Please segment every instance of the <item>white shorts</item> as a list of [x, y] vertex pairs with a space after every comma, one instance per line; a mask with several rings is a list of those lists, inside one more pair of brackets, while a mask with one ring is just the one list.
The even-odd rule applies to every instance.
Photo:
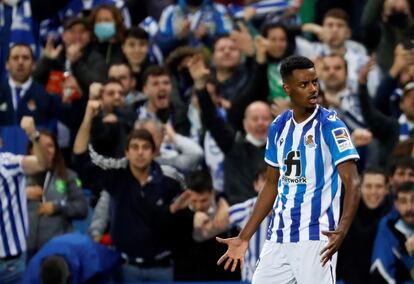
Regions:
[[320, 251], [327, 245], [327, 241], [305, 241], [294, 243], [277, 243], [272, 241], [266, 241], [262, 249], [256, 270], [253, 276], [252, 284], [265, 284], [269, 283], [281, 284], [292, 283], [303, 284], [332, 284], [336, 283], [336, 267], [337, 253], [322, 267]]

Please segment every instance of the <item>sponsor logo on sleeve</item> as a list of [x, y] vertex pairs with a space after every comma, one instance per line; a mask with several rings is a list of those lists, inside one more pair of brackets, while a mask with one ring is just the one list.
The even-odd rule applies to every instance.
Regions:
[[342, 152], [346, 150], [353, 149], [354, 147], [351, 141], [350, 137], [346, 128], [345, 127], [341, 127], [333, 130], [332, 131], [336, 145], [337, 145], [339, 151]]

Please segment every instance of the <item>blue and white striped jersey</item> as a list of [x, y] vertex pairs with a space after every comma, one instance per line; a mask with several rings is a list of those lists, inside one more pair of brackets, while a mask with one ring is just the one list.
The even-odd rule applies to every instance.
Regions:
[[327, 237], [320, 233], [325, 230], [335, 230], [339, 220], [340, 209], [341, 181], [337, 167], [338, 164], [347, 160], [357, 160], [359, 156], [353, 144], [348, 130], [344, 123], [337, 117], [336, 113], [317, 106], [312, 115], [302, 123], [296, 123], [293, 118], [293, 112], [290, 110], [282, 114], [275, 119], [269, 128], [268, 141], [265, 154], [265, 160], [269, 165], [279, 168], [280, 176], [278, 183], [278, 195], [274, 205], [271, 223], [268, 230], [267, 239], [280, 243], [289, 242], [295, 242], [307, 240], [327, 240]]
[[[256, 264], [260, 256], [260, 253], [266, 239], [268, 227], [272, 217], [269, 216], [262, 222], [258, 228], [255, 233], [249, 241], [249, 245], [244, 259], [245, 263], [242, 269], [242, 280], [245, 281], [251, 282], [256, 266]], [[231, 227], [236, 227], [240, 229], [243, 229], [253, 212], [254, 207], [258, 197], [254, 197], [247, 200], [241, 203], [235, 204], [229, 208], [229, 218]]]
[[25, 180], [23, 170], [21, 166], [22, 156], [15, 155], [8, 153], [0, 153], [0, 231], [0, 258], [18, 255], [26, 250], [26, 240], [28, 229], [27, 207], [25, 185]]

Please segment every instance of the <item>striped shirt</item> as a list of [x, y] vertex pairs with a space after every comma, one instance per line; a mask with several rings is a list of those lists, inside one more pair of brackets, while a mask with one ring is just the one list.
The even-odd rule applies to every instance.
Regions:
[[325, 230], [334, 231], [339, 221], [341, 188], [342, 184], [337, 167], [343, 161], [360, 159], [351, 140], [348, 129], [335, 113], [318, 106], [310, 117], [300, 123], [294, 122], [292, 110], [287, 111], [276, 118], [269, 128], [268, 141], [265, 154], [265, 161], [271, 166], [279, 168], [280, 176], [278, 183], [278, 196], [274, 204], [272, 219], [268, 232], [267, 239], [278, 243], [291, 242], [297, 242], [307, 240], [327, 240], [327, 237], [320, 233]]
[[[268, 217], [267, 219], [262, 222], [257, 230], [250, 240], [248, 248], [244, 259], [245, 263], [242, 269], [242, 280], [245, 281], [251, 282], [256, 265], [260, 255], [260, 253], [266, 239], [268, 227], [272, 217]], [[229, 208], [229, 214], [230, 224], [232, 227], [236, 227], [240, 229], [244, 228], [253, 212], [254, 206], [257, 200], [257, 197], [255, 197], [245, 201], [241, 203], [235, 204]]]
[[0, 200], [1, 204], [0, 211], [0, 258], [3, 258], [18, 255], [26, 250], [26, 240], [28, 229], [27, 206], [26, 200], [25, 181], [23, 170], [21, 164], [23, 156], [16, 155], [8, 153], [0, 153]]

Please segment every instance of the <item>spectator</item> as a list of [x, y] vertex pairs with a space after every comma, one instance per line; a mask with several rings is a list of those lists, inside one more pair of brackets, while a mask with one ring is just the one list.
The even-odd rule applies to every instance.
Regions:
[[136, 86], [136, 79], [133, 73], [131, 68], [128, 64], [124, 63], [116, 63], [109, 66], [108, 77], [111, 79], [119, 80], [122, 84], [124, 89], [125, 99], [125, 105], [139, 106], [143, 104], [147, 99], [145, 95], [141, 92], [137, 91]]
[[111, 157], [123, 157], [124, 155], [126, 137], [133, 127], [136, 116], [134, 112], [125, 106], [125, 96], [124, 87], [121, 82], [113, 78], [110, 79], [104, 84], [95, 83], [91, 85], [89, 97], [92, 99], [98, 99], [101, 103], [101, 109], [97, 116], [93, 120], [91, 135], [91, 143], [97, 152], [103, 155]]
[[150, 133], [142, 129], [133, 131], [128, 138], [125, 154], [128, 160], [127, 166], [114, 169], [105, 169], [92, 165], [86, 148], [89, 140], [92, 119], [98, 112], [100, 103], [96, 101], [89, 101], [84, 119], [77, 136], [74, 147], [75, 163], [78, 167], [78, 171], [95, 178], [99, 177], [102, 183], [111, 195], [112, 208], [111, 221], [111, 237], [115, 247], [122, 255], [124, 263], [120, 271], [118, 281], [170, 281], [173, 277], [171, 258], [171, 249], [168, 238], [168, 233], [171, 229], [170, 225], [171, 213], [175, 212], [174, 207], [169, 205], [172, 200], [180, 191], [180, 186], [178, 182], [163, 175], [158, 163], [153, 161], [155, 150], [155, 143]]
[[[29, 46], [24, 44], [18, 44], [11, 47], [9, 53], [6, 66], [10, 74], [9, 80], [0, 85], [0, 103], [2, 110], [0, 113], [0, 125], [3, 129], [3, 141], [9, 143], [10, 150], [16, 153], [25, 153], [27, 149], [27, 140], [18, 128], [18, 123], [24, 115], [28, 115], [32, 116], [38, 126], [54, 129], [58, 118], [65, 119], [70, 118], [63, 111], [60, 97], [48, 94], [44, 88], [33, 79], [32, 74], [35, 65], [33, 52]], [[4, 146], [3, 151], [8, 150]]]
[[147, 103], [137, 109], [138, 119], [141, 120], [147, 118], [154, 118], [158, 119], [163, 123], [169, 122], [177, 132], [182, 135], [188, 135], [190, 130], [190, 124], [186, 115], [186, 108], [179, 102], [172, 100], [172, 86], [171, 75], [165, 68], [157, 66], [150, 66], [145, 72], [143, 76], [143, 90], [148, 99]]
[[89, 28], [87, 20], [79, 17], [71, 17], [65, 21], [62, 36], [63, 45], [59, 45], [55, 46], [55, 40], [56, 36], [50, 36], [46, 44], [44, 55], [37, 64], [34, 73], [34, 78], [40, 83], [48, 87], [59, 82], [55, 82], [54, 79], [57, 75], [66, 72], [72, 73], [79, 83], [83, 92], [86, 93], [91, 83], [96, 82], [103, 82], [106, 78], [105, 70], [108, 69], [103, 56], [93, 49], [90, 43], [91, 39], [91, 32]]
[[391, 194], [395, 194], [398, 187], [402, 184], [408, 182], [414, 182], [414, 159], [411, 157], [402, 157], [395, 160], [390, 163], [389, 175], [391, 190]]
[[122, 49], [125, 56], [127, 62], [131, 68], [133, 76], [134, 76], [136, 83], [135, 89], [138, 91], [142, 91], [143, 85], [142, 76], [146, 68], [155, 62], [152, 61], [149, 55], [149, 36], [146, 31], [139, 27], [134, 27], [126, 31], [124, 41], [122, 45]]
[[0, 24], [0, 33], [2, 36], [0, 51], [0, 82], [6, 80], [6, 71], [5, 67], [8, 56], [10, 46], [17, 44], [25, 44], [29, 46], [33, 46], [33, 53], [37, 59], [40, 53], [39, 26], [41, 21], [52, 16], [69, 2], [68, 0], [58, 1], [51, 2], [47, 0], [20, 0], [10, 1], [6, 0], [1, 2], [1, 17], [3, 20]]
[[405, 49], [402, 44], [398, 44], [395, 49], [394, 54], [394, 60], [390, 69], [384, 76], [377, 90], [376, 96], [374, 98], [375, 106], [384, 114], [395, 118], [399, 118], [401, 114], [400, 103], [404, 86], [410, 82], [414, 81], [414, 50]]
[[[322, 43], [317, 43], [313, 45], [319, 57], [333, 54], [342, 55], [345, 59], [347, 63], [347, 84], [353, 92], [356, 92], [358, 87], [358, 73], [369, 60], [365, 47], [360, 43], [350, 40], [351, 32], [349, 25], [349, 15], [342, 9], [335, 8], [328, 11], [324, 16], [323, 25], [319, 26], [314, 24], [304, 24], [301, 30], [314, 32], [319, 38]], [[375, 93], [380, 80], [380, 72], [374, 67], [369, 74], [369, 92], [373, 97]]]
[[124, 57], [121, 46], [124, 39], [125, 29], [122, 13], [119, 9], [112, 5], [102, 4], [93, 9], [89, 19], [89, 22], [92, 27], [94, 32], [92, 36], [93, 49], [103, 56], [107, 65], [114, 63], [122, 62]]
[[376, 43], [374, 47], [378, 60], [378, 64], [383, 73], [387, 73], [393, 62], [393, 53], [398, 43], [402, 43], [406, 49], [411, 49], [412, 45], [411, 41], [413, 36], [412, 32], [414, 27], [413, 24], [413, 17], [414, 1], [410, 0], [400, 0], [396, 1], [392, 0], [381, 1], [375, 0], [368, 0], [365, 6], [361, 20], [361, 26], [365, 36], [365, 41]]
[[371, 168], [367, 168], [362, 175], [361, 188], [361, 198], [358, 210], [352, 224], [344, 241], [338, 252], [337, 279], [344, 283], [361, 284], [370, 283], [370, 269], [373, 246], [377, 232], [379, 222], [384, 216], [390, 212], [392, 208], [392, 204], [389, 192], [387, 177], [384, 171], [380, 169]]
[[[50, 133], [45, 131], [41, 131], [40, 138], [40, 142], [46, 151], [47, 155], [47, 164], [46, 171], [33, 175], [28, 176], [26, 180], [26, 187], [27, 203], [29, 219], [29, 235], [27, 240], [28, 254], [29, 259], [48, 241], [54, 237], [60, 235], [73, 231], [72, 220], [85, 218], [88, 211], [88, 204], [83, 194], [80, 181], [77, 177], [76, 173], [66, 168], [62, 154], [57, 144], [56, 138]], [[32, 144], [29, 151], [32, 152]]]
[[[269, 211], [269, 216], [263, 221], [258, 229], [249, 242], [249, 248], [244, 259], [244, 265], [242, 268], [242, 281], [251, 282], [256, 265], [260, 258], [260, 253], [267, 237], [267, 233], [271, 220], [271, 215]], [[235, 227], [241, 230], [246, 224], [252, 213], [258, 197], [253, 197], [243, 202], [232, 205], [229, 210], [229, 222], [231, 227]], [[266, 168], [264, 167], [258, 169], [255, 175], [253, 186], [256, 193], [259, 193], [265, 183], [265, 178]]]
[[180, 45], [188, 45], [196, 47], [202, 44], [211, 49], [214, 38], [222, 34], [229, 33], [233, 28], [233, 24], [231, 19], [228, 14], [226, 7], [220, 4], [216, 4], [209, 0], [179, 0], [177, 4], [168, 5], [163, 11], [159, 23], [160, 29], [159, 36], [157, 40], [159, 42], [164, 54], [168, 54], [173, 50]]
[[75, 283], [83, 284], [88, 283], [109, 283], [108, 279], [110, 278], [112, 272], [120, 262], [120, 258], [119, 253], [111, 249], [95, 243], [88, 237], [77, 233], [73, 233], [56, 237], [47, 242], [31, 260], [25, 273], [23, 283], [26, 284], [40, 284]]
[[46, 154], [39, 142], [40, 134], [36, 131], [33, 118], [24, 116], [21, 122], [21, 126], [33, 143], [33, 148], [34, 156], [28, 156], [14, 155], [10, 153], [0, 153], [0, 168], [1, 172], [0, 177], [2, 181], [0, 184], [0, 193], [6, 201], [2, 212], [9, 212], [13, 214], [0, 214], [1, 224], [10, 224], [9, 226], [5, 226], [0, 239], [0, 245], [2, 249], [0, 252], [0, 283], [9, 284], [16, 284], [21, 282], [21, 278], [25, 269], [26, 255], [26, 240], [28, 229], [28, 222], [26, 202], [26, 192], [24, 188], [25, 174], [34, 174], [44, 170], [47, 163], [47, 159]]
[[259, 166], [263, 164], [263, 156], [266, 140], [267, 129], [272, 119], [270, 108], [266, 103], [258, 101], [249, 104], [244, 113], [243, 125], [246, 134], [244, 137], [237, 132], [221, 118], [217, 114], [216, 108], [206, 88], [207, 79], [209, 72], [199, 58], [194, 58], [190, 61], [189, 68], [195, 84], [195, 88], [200, 104], [203, 125], [210, 131], [217, 144], [225, 155], [224, 166], [224, 190], [230, 204], [238, 203], [255, 196], [252, 186], [254, 178], [254, 174]]
[[371, 279], [372, 283], [412, 283], [412, 271], [414, 264], [412, 256], [414, 249], [412, 244], [413, 240], [414, 226], [414, 182], [408, 182], [400, 185], [397, 189], [394, 204], [397, 212], [392, 212], [381, 219], [375, 241], [372, 258], [371, 273]]
[[187, 177], [188, 194], [189, 203], [187, 207], [176, 214], [174, 219], [175, 233], [173, 236], [174, 248], [173, 252], [175, 265], [174, 268], [174, 280], [179, 281], [212, 281], [239, 280], [239, 274], [234, 274], [222, 270], [216, 264], [217, 259], [223, 251], [223, 247], [213, 238], [220, 233], [226, 232], [227, 222], [218, 223], [217, 218], [224, 210], [225, 221], [228, 221], [228, 205], [223, 199], [216, 195], [212, 185], [211, 175], [205, 171], [195, 171]]

